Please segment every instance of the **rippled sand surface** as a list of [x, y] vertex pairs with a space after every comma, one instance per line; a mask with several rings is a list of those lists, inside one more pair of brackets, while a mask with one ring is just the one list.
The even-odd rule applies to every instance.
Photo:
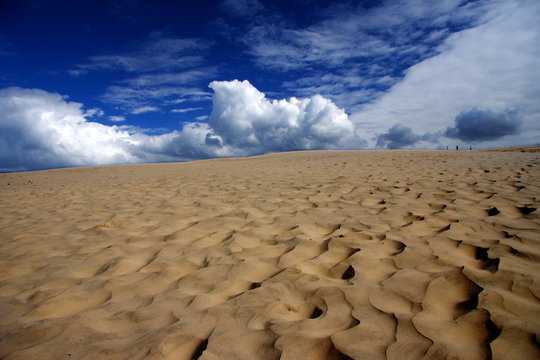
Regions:
[[478, 359], [540, 359], [540, 151], [389, 151], [299, 152], [238, 159], [212, 160], [188, 163], [83, 168], [0, 175], [0, 359]]

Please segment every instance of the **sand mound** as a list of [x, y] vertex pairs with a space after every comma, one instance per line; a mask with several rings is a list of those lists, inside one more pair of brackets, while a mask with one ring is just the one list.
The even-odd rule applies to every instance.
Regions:
[[540, 359], [540, 152], [464, 151], [365, 151], [361, 152], [301, 152], [240, 159], [211, 160], [191, 163], [85, 168], [0, 175], [0, 359], [410, 359]]

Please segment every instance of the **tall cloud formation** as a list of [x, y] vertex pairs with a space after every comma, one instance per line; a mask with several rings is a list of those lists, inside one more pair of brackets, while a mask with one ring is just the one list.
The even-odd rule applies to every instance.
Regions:
[[209, 85], [214, 91], [213, 110], [209, 120], [209, 124], [215, 133], [225, 144], [229, 144], [248, 153], [262, 153], [270, 151], [279, 151], [309, 149], [336, 149], [357, 147], [360, 145], [354, 135], [355, 127], [343, 110], [339, 108], [330, 100], [318, 95], [312, 97], [308, 99], [298, 99], [293, 97], [288, 100], [269, 100], [247, 81], [241, 82], [237, 80], [229, 82], [213, 82]]
[[208, 123], [186, 123], [180, 130], [161, 135], [146, 135], [143, 130], [120, 126], [109, 126], [87, 120], [81, 104], [67, 101], [60, 95], [36, 89], [9, 88], [0, 90], [0, 171], [17, 171], [72, 166], [203, 159], [212, 157], [241, 156], [288, 150], [360, 148], [362, 144], [355, 135], [355, 127], [344, 111], [324, 97], [317, 95], [307, 99], [269, 100], [248, 82], [235, 81], [226, 82], [213, 82], [209, 85], [214, 91], [214, 107]]
[[502, 112], [495, 112], [487, 110], [475, 109], [462, 112], [455, 118], [455, 126], [446, 128], [444, 135], [448, 137], [471, 142], [495, 140], [507, 135], [517, 134], [521, 123], [521, 119], [516, 109], [508, 109]]

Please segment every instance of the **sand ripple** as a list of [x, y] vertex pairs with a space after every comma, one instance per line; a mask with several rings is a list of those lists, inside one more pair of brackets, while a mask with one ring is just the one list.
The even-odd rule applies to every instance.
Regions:
[[0, 175], [0, 358], [8, 359], [306, 359], [540, 359], [540, 153], [512, 151], [366, 152], [301, 152], [242, 159], [214, 160], [190, 163], [87, 168]]

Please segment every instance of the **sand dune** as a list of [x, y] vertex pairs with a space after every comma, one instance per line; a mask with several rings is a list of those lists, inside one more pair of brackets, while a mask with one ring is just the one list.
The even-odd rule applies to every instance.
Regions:
[[0, 359], [522, 359], [540, 359], [540, 152], [518, 151], [347, 151], [343, 152], [303, 152], [187, 163], [83, 168], [0, 175]]

